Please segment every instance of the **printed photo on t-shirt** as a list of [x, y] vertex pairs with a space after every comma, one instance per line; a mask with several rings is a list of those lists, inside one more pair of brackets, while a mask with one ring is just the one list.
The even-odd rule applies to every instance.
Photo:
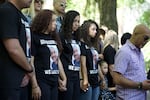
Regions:
[[31, 33], [29, 23], [25, 21], [22, 19], [21, 20], [22, 24], [24, 24], [25, 28], [26, 38], [27, 42], [26, 40], [26, 55], [29, 61], [31, 57]]
[[91, 50], [93, 57], [93, 69], [97, 69], [96, 65], [98, 60], [98, 53], [95, 49], [91, 49]]
[[73, 49], [72, 62], [73, 65], [77, 67], [80, 67], [80, 54], [81, 54], [79, 45], [75, 42], [73, 41], [71, 44], [71, 45]]
[[50, 58], [50, 69], [53, 70], [58, 70], [58, 49], [56, 45], [48, 45], [51, 55]]

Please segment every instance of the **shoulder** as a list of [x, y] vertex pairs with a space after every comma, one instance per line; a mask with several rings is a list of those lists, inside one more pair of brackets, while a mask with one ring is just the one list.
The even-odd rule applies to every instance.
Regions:
[[111, 52], [116, 50], [110, 45], [106, 46], [104, 49], [104, 53], [108, 52], [112, 51]]
[[[14, 8], [16, 7], [11, 4], [6, 4], [6, 3], [0, 7], [0, 15], [1, 13], [0, 17], [0, 21], [4, 23], [11, 23], [13, 21], [18, 22], [19, 18], [19, 10], [16, 9], [18, 8]], [[7, 20], [6, 21], [6, 19], [7, 19]]]
[[129, 45], [127, 44], [123, 45], [118, 51], [123, 52], [121, 53], [129, 54], [131, 51], [131, 49]]
[[103, 54], [106, 55], [115, 55], [116, 54], [116, 50], [110, 45], [109, 45], [105, 47], [104, 50]]
[[9, 14], [11, 16], [17, 13], [19, 10], [18, 11], [16, 7], [15, 9], [15, 6], [8, 2], [3, 4], [0, 6], [0, 12], [4, 14]]
[[124, 46], [120, 48], [117, 52], [115, 56], [118, 57], [124, 57], [122, 58], [126, 59], [130, 58], [130, 54], [131, 52], [129, 48], [130, 47]]

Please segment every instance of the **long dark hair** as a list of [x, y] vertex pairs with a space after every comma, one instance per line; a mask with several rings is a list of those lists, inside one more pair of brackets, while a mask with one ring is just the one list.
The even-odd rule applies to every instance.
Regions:
[[[52, 15], [56, 14], [52, 11], [50, 10], [41, 10], [35, 17], [33, 20], [32, 24], [31, 25], [31, 29], [32, 33], [36, 34], [37, 33], [41, 33], [41, 34], [45, 33], [48, 28], [49, 24], [53, 23], [52, 22]], [[53, 39], [57, 42], [58, 48], [61, 53], [62, 50], [62, 45], [60, 41], [60, 39], [57, 33], [56, 34], [56, 30], [54, 31], [52, 31], [49, 33]]]
[[[63, 21], [61, 30], [60, 35], [62, 36], [67, 40], [71, 40], [72, 38], [72, 28], [75, 17], [80, 15], [79, 12], [72, 10], [69, 11], [65, 14], [64, 19]], [[73, 33], [76, 35], [78, 35], [76, 34], [78, 30], [77, 31]], [[74, 36], [76, 37], [78, 36]]]
[[[98, 51], [98, 41], [100, 33], [99, 31], [99, 27], [97, 23], [95, 21], [91, 20], [88, 20], [84, 21], [85, 22], [81, 25], [80, 30], [80, 39], [84, 39], [82, 40], [90, 47], [95, 47]], [[89, 29], [91, 25], [91, 24], [95, 24], [97, 28], [96, 30], [97, 32], [95, 37], [94, 38], [90, 37], [89, 33]]]

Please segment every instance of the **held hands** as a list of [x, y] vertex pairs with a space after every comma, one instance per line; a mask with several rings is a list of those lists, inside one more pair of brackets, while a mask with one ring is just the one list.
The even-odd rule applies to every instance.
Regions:
[[21, 87], [24, 87], [28, 85], [30, 79], [29, 78], [27, 74], [26, 73], [22, 80]]
[[32, 96], [33, 100], [40, 100], [41, 96], [41, 90], [39, 86], [35, 86], [37, 87], [32, 87]]
[[21, 87], [24, 87], [28, 85], [29, 81], [32, 77], [34, 73], [35, 72], [33, 72], [25, 74], [24, 78], [22, 80]]
[[89, 81], [84, 80], [80, 80], [80, 87], [84, 92], [88, 91], [88, 87], [90, 86], [88, 82]]
[[58, 87], [60, 91], [66, 91], [67, 90], [66, 85], [67, 84], [66, 80], [63, 80], [59, 79], [59, 87]]

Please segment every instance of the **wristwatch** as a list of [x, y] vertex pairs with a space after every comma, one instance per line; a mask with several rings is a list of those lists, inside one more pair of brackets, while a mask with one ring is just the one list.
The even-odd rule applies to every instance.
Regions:
[[142, 82], [139, 82], [138, 85], [138, 89], [142, 89]]

